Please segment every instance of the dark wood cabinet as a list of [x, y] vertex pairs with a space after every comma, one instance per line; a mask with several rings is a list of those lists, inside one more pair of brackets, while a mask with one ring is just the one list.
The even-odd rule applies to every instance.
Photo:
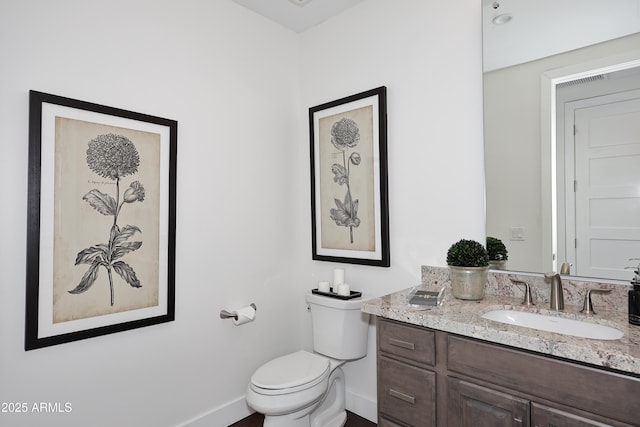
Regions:
[[606, 426], [627, 427], [640, 425], [640, 416], [636, 416], [640, 393], [640, 378], [495, 344], [378, 317], [378, 425], [389, 427], [454, 427], [463, 426], [574, 427]]

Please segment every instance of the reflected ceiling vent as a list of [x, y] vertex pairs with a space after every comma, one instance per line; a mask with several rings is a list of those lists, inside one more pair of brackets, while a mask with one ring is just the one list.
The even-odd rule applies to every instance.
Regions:
[[604, 80], [605, 78], [604, 74], [598, 74], [600, 75], [596, 75], [583, 78], [575, 80], [564, 82], [557, 85], [558, 88], [580, 85], [581, 84], [590, 83], [595, 81]]
[[288, 0], [292, 3], [300, 7], [303, 7], [310, 3], [313, 0]]

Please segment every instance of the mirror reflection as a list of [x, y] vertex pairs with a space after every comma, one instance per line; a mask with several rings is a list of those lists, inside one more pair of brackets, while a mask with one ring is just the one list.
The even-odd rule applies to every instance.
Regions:
[[640, 71], [640, 0], [517, 0], [493, 1], [483, 0], [484, 109], [487, 236], [502, 239], [508, 250], [507, 270], [536, 272], [560, 271], [563, 264], [574, 276], [630, 280], [634, 272], [624, 267], [637, 265], [631, 258], [640, 258]]

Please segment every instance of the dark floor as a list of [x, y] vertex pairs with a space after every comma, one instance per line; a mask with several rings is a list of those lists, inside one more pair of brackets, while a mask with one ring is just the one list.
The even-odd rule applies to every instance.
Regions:
[[[347, 411], [347, 419], [345, 427], [373, 427], [377, 425], [368, 420], [357, 415]], [[263, 415], [255, 413], [250, 416], [233, 424], [228, 427], [261, 427], [263, 422]]]

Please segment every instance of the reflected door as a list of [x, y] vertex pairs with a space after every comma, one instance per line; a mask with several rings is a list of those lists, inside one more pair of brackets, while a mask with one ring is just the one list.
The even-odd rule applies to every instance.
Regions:
[[571, 103], [573, 108], [574, 130], [573, 147], [574, 159], [569, 154], [565, 160], [569, 163], [573, 160], [573, 165], [567, 165], [567, 171], [574, 169], [574, 183], [573, 200], [566, 198], [574, 206], [567, 206], [567, 254], [574, 265], [573, 274], [590, 277], [605, 277], [629, 281], [634, 273], [624, 267], [631, 265], [628, 259], [640, 257], [640, 89], [611, 95], [601, 96]]

